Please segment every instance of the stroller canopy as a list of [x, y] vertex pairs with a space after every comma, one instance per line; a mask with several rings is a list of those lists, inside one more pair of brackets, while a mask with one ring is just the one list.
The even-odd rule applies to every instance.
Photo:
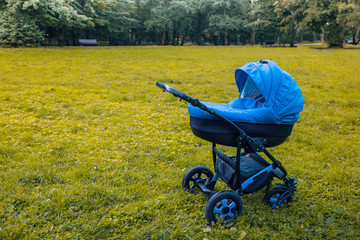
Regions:
[[[235, 122], [243, 122], [263, 124], [294, 124], [298, 119], [303, 108], [304, 102], [300, 88], [291, 76], [287, 72], [283, 70], [274, 62], [267, 60], [262, 60], [255, 62], [248, 63], [235, 71], [235, 80], [240, 93], [239, 98], [229, 103], [212, 103], [202, 102], [207, 106], [215, 110], [220, 114]], [[189, 112], [190, 116], [199, 118], [212, 119], [216, 118], [204, 111], [194, 107], [189, 104]]]

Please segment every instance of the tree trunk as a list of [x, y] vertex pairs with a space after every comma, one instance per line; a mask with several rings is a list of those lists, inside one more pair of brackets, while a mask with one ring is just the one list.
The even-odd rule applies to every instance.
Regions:
[[351, 44], [356, 45], [358, 45], [360, 41], [360, 39], [356, 40], [356, 36], [354, 33], [353, 38], [353, 43]]
[[294, 47], [295, 45], [294, 46], [295, 38], [295, 30], [294, 26], [292, 26], [290, 32], [290, 47]]
[[171, 45], [175, 46], [176, 42], [176, 30], [173, 30], [171, 36]]
[[179, 45], [183, 46], [185, 42], [186, 38], [184, 35], [182, 35], [181, 44]]
[[202, 44], [201, 39], [201, 34], [200, 29], [198, 29], [197, 34], [197, 44], [200, 45]]
[[200, 13], [198, 13], [197, 26], [197, 31], [196, 29], [197, 33], [196, 33], [197, 35], [197, 44], [200, 45], [201, 45], [201, 21], [202, 17]]
[[133, 45], [136, 45], [136, 34], [134, 30], [132, 28], [131, 33], [131, 39], [133, 40], [131, 40]]
[[218, 41], [217, 36], [213, 36], [213, 41], [215, 46], [219, 45], [218, 44]]
[[356, 40], [356, 36], [354, 33], [352, 36], [352, 45], [357, 45]]
[[143, 33], [142, 35], [142, 30], [139, 30], [139, 33], [137, 39], [138, 45], [140, 46], [142, 42], [142, 37]]
[[224, 44], [225, 46], [229, 44], [228, 41], [228, 36], [227, 32], [225, 32], [224, 37]]
[[339, 36], [338, 34], [338, 39], [337, 43], [339, 47], [343, 47], [344, 40], [345, 36], [345, 22], [341, 22], [339, 25], [340, 27]]
[[320, 35], [320, 41], [323, 42], [324, 42], [324, 33], [323, 31]]
[[165, 42], [166, 30], [163, 30], [162, 32], [161, 45], [165, 45]]
[[72, 46], [78, 45], [76, 39], [76, 37], [75, 30], [72, 30]]
[[[228, 33], [225, 29], [224, 38], [224, 45], [227, 46], [228, 44]], [[224, 8], [224, 17], [226, 18], [227, 15], [226, 8]]]
[[255, 33], [254, 29], [251, 29], [251, 45], [255, 45]]
[[64, 45], [64, 33], [63, 29], [62, 29], [59, 36], [59, 45], [62, 46]]

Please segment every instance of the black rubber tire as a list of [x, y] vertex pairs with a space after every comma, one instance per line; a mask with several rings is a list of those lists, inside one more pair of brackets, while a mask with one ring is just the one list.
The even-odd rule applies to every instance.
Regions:
[[226, 224], [237, 218], [241, 213], [243, 209], [243, 205], [242, 201], [240, 197], [237, 193], [230, 191], [221, 191], [216, 193], [211, 197], [207, 203], [205, 210], [205, 214], [207, 219], [210, 224], [214, 224], [219, 222], [222, 224]]
[[264, 197], [264, 200], [265, 204], [270, 206], [274, 209], [287, 207], [288, 203], [292, 202], [292, 197], [290, 196], [283, 201], [282, 203], [278, 204], [277, 205], [277, 201], [281, 194], [282, 194], [287, 190], [283, 188], [274, 188], [270, 190], [269, 190]]
[[[191, 192], [195, 192], [196, 187], [195, 182], [195, 180], [197, 180], [201, 179], [206, 183], [207, 178], [212, 179], [214, 175], [210, 169], [204, 166], [197, 166], [192, 168], [184, 175], [182, 182], [183, 189]], [[211, 190], [214, 188], [213, 187], [209, 189]]]

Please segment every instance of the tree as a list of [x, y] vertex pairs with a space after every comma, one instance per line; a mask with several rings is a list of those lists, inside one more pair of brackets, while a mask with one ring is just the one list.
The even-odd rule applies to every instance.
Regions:
[[[120, 0], [108, 5], [108, 9], [103, 11], [102, 13], [107, 22], [104, 26], [100, 28], [104, 32], [103, 36], [109, 40], [109, 45], [120, 45], [118, 44], [126, 45], [130, 45], [132, 41], [131, 36], [131, 28], [136, 20], [132, 18], [131, 14], [134, 9], [134, 5], [130, 2], [125, 0]], [[139, 44], [141, 44], [141, 38], [139, 38]]]
[[346, 4], [344, 3], [339, 4], [338, 8], [339, 10], [339, 14], [337, 18], [337, 22], [340, 23], [344, 23], [345, 25], [345, 33], [350, 35], [352, 38], [352, 44], [357, 45], [360, 41], [360, 37], [359, 39], [360, 31], [360, 1], [351, 1]]
[[209, 13], [208, 15], [209, 10], [207, 2], [207, 0], [192, 0], [192, 4], [193, 8], [192, 17], [193, 21], [192, 26], [193, 24], [192, 33], [192, 37], [198, 45], [202, 45], [205, 38], [205, 31], [208, 25], [208, 19]]
[[359, 25], [357, 20], [359, 15], [359, 1], [331, 0], [315, 1], [317, 0], [306, 0], [307, 8], [304, 12], [305, 16], [302, 23], [306, 24], [316, 31], [324, 31], [325, 40], [329, 45], [329, 47], [342, 47], [345, 35], [346, 27], [352, 26], [357, 30]]
[[241, 9], [240, 1], [232, 0], [213, 0], [208, 3], [211, 10], [208, 20], [208, 24], [207, 31], [212, 35], [213, 39], [215, 45], [217, 45], [217, 40], [222, 38], [222, 45], [228, 45], [230, 40], [232, 36], [236, 36], [242, 25], [244, 25], [243, 17], [241, 14], [240, 7]]
[[195, 10], [193, 6], [193, 2], [190, 0], [174, 0], [170, 2], [169, 9], [169, 17], [171, 22], [172, 32], [172, 44], [175, 45], [179, 45], [179, 40], [181, 37], [181, 41], [180, 45], [183, 45], [187, 40], [187, 39], [191, 33], [192, 29], [192, 17]]
[[170, 18], [169, 11], [170, 0], [159, 0], [157, 4], [151, 9], [151, 13], [150, 17], [145, 23], [146, 28], [148, 32], [152, 32], [159, 36], [160, 36], [160, 43], [161, 45], [165, 45], [166, 35], [168, 31], [172, 29], [172, 23]]
[[152, 43], [182, 45], [187, 41], [193, 41], [200, 45], [209, 42], [226, 45], [233, 43], [245, 43], [250, 41], [251, 44], [276, 41], [283, 42], [289, 42], [293, 47], [296, 34], [301, 34], [309, 38], [310, 29], [313, 33], [324, 35], [330, 47], [335, 46], [342, 46], [345, 35], [351, 36], [354, 44], [359, 43], [360, 25], [360, 0], [209, 0], [0, 0], [0, 44], [4, 46], [33, 46], [40, 43], [47, 45], [77, 45], [78, 38], [96, 38], [102, 41], [108, 41], [112, 45], [125, 44], [141, 45], [145, 41]]
[[96, 26], [91, 16], [87, 17], [85, 13], [93, 11], [89, 5], [88, 6], [89, 2], [71, 1], [66, 1], [62, 2], [54, 0], [47, 1], [43, 0], [41, 8], [37, 9], [40, 27], [45, 30], [47, 34], [48, 40], [55, 40], [56, 45], [76, 45], [76, 39], [79, 35], [83, 35], [86, 39], [90, 33], [82, 33], [78, 31], [82, 30], [86, 31], [90, 28]]
[[280, 0], [274, 3], [276, 7], [274, 11], [277, 15], [277, 18], [281, 19], [280, 23], [281, 27], [281, 30], [288, 34], [289, 38], [290, 46], [293, 47], [295, 42], [295, 38], [297, 29], [300, 28], [299, 24], [302, 20], [304, 17], [305, 4], [305, 0]]
[[150, 0], [135, 0], [134, 2], [129, 5], [129, 9], [128, 9], [131, 21], [128, 23], [130, 23], [128, 27], [129, 27], [131, 35], [131, 41], [133, 45], [137, 45], [135, 44], [141, 45], [143, 39], [146, 31], [146, 22], [150, 19], [151, 15], [151, 9], [154, 4], [155, 4], [154, 1]]
[[20, 13], [2, 12], [0, 16], [0, 45], [4, 47], [23, 47], [21, 46], [29, 47], [37, 45], [44, 37], [44, 32], [40, 31], [39, 27], [36, 24], [34, 19], [25, 14]]
[[44, 34], [40, 29], [36, 23], [36, 19], [35, 19], [28, 14], [26, 10], [31, 4], [27, 1], [1, 1], [0, 4], [0, 45], [5, 46], [13, 47], [28, 46], [32, 46], [36, 45], [39, 41], [43, 39]]
[[260, 42], [267, 40], [273, 40], [277, 34], [277, 20], [276, 15], [274, 11], [273, 1], [267, 0], [259, 1], [251, 0], [250, 5], [249, 11], [246, 16], [246, 20], [247, 22], [246, 26], [249, 30], [251, 35], [250, 36], [250, 41], [253, 46], [256, 42], [256, 33], [259, 35], [258, 40]]

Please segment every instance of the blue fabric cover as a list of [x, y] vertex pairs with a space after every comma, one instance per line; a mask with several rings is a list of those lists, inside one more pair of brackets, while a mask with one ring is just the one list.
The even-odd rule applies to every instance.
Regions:
[[[287, 72], [283, 70], [275, 63], [271, 61], [260, 60], [259, 62], [254, 62], [248, 63], [235, 71], [235, 81], [241, 94], [248, 76], [253, 80], [266, 100], [263, 104], [250, 97], [238, 98], [228, 103], [217, 103], [201, 102], [224, 116], [233, 121], [238, 122], [265, 124], [294, 124], [298, 119], [303, 108], [304, 102], [300, 88], [291, 76]], [[188, 108], [190, 116], [205, 119], [215, 119], [217, 118], [204, 111], [189, 104]]]

